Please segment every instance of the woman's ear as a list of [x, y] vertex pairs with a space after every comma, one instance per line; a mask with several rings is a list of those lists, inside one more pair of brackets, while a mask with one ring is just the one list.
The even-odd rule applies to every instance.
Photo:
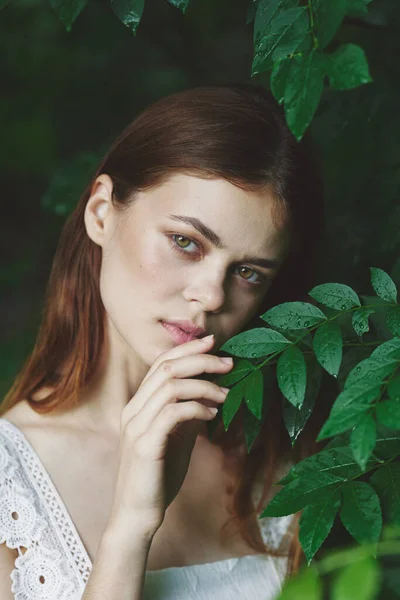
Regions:
[[93, 184], [90, 196], [85, 209], [84, 220], [87, 233], [91, 240], [102, 247], [108, 238], [111, 231], [114, 212], [112, 202], [113, 182], [109, 176], [105, 174], [98, 176]]

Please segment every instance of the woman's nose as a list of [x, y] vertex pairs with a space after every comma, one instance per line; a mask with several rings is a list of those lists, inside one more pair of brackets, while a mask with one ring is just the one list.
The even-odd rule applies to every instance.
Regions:
[[195, 281], [192, 285], [185, 290], [185, 299], [189, 301], [197, 301], [202, 304], [204, 311], [211, 312], [215, 312], [221, 309], [225, 301], [225, 297], [224, 282], [221, 276], [212, 280], [209, 278]]

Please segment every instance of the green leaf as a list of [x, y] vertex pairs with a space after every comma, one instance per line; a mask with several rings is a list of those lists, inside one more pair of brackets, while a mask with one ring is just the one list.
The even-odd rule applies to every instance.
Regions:
[[315, 25], [316, 33], [320, 47], [323, 48], [332, 40], [346, 14], [348, 6], [347, 3], [348, 0], [338, 0], [330, 1], [323, 0], [313, 4], [314, 8]]
[[382, 384], [386, 378], [393, 374], [398, 365], [398, 361], [378, 355], [372, 353], [371, 356], [362, 361], [350, 371], [345, 383], [345, 390], [356, 386], [360, 389], [370, 389], [373, 387], [382, 385]]
[[243, 422], [245, 438], [247, 448], [247, 452], [249, 453], [255, 440], [259, 434], [266, 417], [267, 412], [268, 400], [272, 392], [276, 390], [276, 370], [271, 366], [263, 368], [262, 372], [263, 388], [262, 397], [263, 395], [261, 410], [261, 419], [258, 419], [249, 409], [247, 405], [244, 410], [244, 422]]
[[378, 542], [382, 528], [382, 513], [379, 498], [374, 489], [368, 483], [359, 481], [352, 481], [345, 484], [342, 489], [342, 494], [343, 500], [340, 512], [340, 517], [343, 524], [352, 536], [361, 544], [365, 542]]
[[374, 314], [370, 315], [370, 321], [373, 327], [374, 335], [377, 340], [382, 339], [386, 340], [390, 340], [391, 336], [390, 332], [387, 327], [386, 322], [386, 317], [384, 309], [389, 306], [387, 302], [376, 296], [366, 296], [362, 295], [361, 297], [363, 301], [367, 305], [373, 305], [374, 310]]
[[[285, 32], [283, 36], [280, 36], [279, 43], [276, 47], [272, 55], [272, 58], [274, 62], [281, 60], [291, 55], [299, 49], [299, 47], [305, 39], [309, 31], [310, 27], [309, 14], [307, 8], [303, 6], [303, 12], [299, 14], [299, 15]], [[286, 16], [282, 14], [276, 17], [271, 26], [278, 29], [282, 28], [280, 24], [284, 18], [287, 20], [289, 11], [287, 11]]]
[[228, 393], [225, 399], [222, 410], [222, 415], [225, 431], [227, 431], [229, 425], [233, 419], [239, 409], [241, 404], [244, 397], [246, 384], [246, 379], [243, 379], [236, 384]]
[[326, 283], [314, 287], [308, 294], [320, 303], [336, 310], [348, 310], [356, 306], [361, 306], [359, 298], [355, 291], [350, 287], [346, 285], [338, 283]]
[[[325, 449], [314, 455], [304, 459], [292, 467], [290, 471], [292, 478], [307, 478], [312, 477], [315, 472], [322, 474], [333, 475], [343, 481], [358, 477], [362, 474], [362, 470], [355, 460], [350, 445], [339, 447], [334, 447]], [[376, 462], [371, 460], [368, 466], [373, 466]]]
[[365, 54], [361, 47], [353, 44], [348, 44], [340, 46], [333, 54], [325, 55], [325, 63], [326, 71], [331, 87], [335, 89], [342, 90], [352, 89], [356, 87], [373, 81], [369, 73], [369, 68]]
[[65, 26], [68, 32], [71, 30], [72, 24], [87, 4], [87, 0], [49, 0], [51, 6], [57, 15]]
[[358, 561], [348, 565], [340, 570], [333, 583], [331, 596], [332, 600], [374, 600], [377, 596], [380, 586], [380, 571], [377, 561], [370, 557], [365, 557]]
[[297, 575], [289, 580], [284, 586], [282, 591], [276, 600], [322, 600], [322, 584], [316, 570], [312, 565], [306, 569], [304, 569]]
[[400, 429], [400, 397], [387, 400], [383, 401], [377, 404], [376, 409], [376, 416], [380, 423], [390, 428], [395, 429]]
[[284, 349], [292, 343], [280, 333], [269, 328], [255, 328], [250, 330], [240, 333], [233, 337], [223, 344], [220, 349], [235, 356], [250, 358], [254, 358], [268, 355]]
[[254, 46], [258, 45], [265, 34], [270, 30], [272, 21], [277, 16], [288, 8], [294, 8], [298, 6], [300, 0], [261, 0], [258, 4], [257, 9], [254, 26], [254, 32], [253, 36]]
[[298, 477], [289, 482], [286, 486], [275, 495], [265, 509], [260, 518], [267, 516], [282, 516], [292, 514], [303, 509], [306, 505], [320, 500], [327, 494], [327, 490], [333, 490], [333, 488], [343, 484], [344, 480], [330, 473], [320, 473], [317, 472], [309, 474], [308, 478]]
[[393, 307], [389, 306], [383, 308], [385, 315], [387, 327], [394, 336], [400, 336], [400, 306], [396, 305], [398, 306]]
[[299, 141], [310, 123], [318, 106], [322, 93], [325, 70], [323, 57], [318, 51], [314, 50], [305, 55], [295, 55], [292, 59], [292, 67], [287, 77], [284, 95], [284, 104], [287, 124], [298, 141]]
[[247, 377], [245, 381], [244, 396], [245, 402], [247, 406], [250, 411], [257, 419], [261, 419], [263, 402], [263, 377], [262, 373], [260, 369], [254, 371]]
[[247, 453], [250, 453], [252, 447], [259, 434], [262, 427], [266, 412], [263, 406], [262, 416], [260, 420], [252, 414], [248, 408], [244, 411], [244, 420], [243, 424], [245, 439], [246, 443]]
[[388, 360], [400, 360], [400, 338], [394, 338], [381, 344], [372, 352], [371, 357], [382, 357]]
[[284, 97], [284, 92], [286, 84], [286, 81], [292, 65], [292, 58], [286, 58], [274, 63], [273, 70], [272, 70], [270, 83], [271, 85], [271, 91], [279, 104], [282, 104]]
[[354, 457], [361, 468], [364, 471], [375, 446], [377, 434], [375, 421], [370, 413], [366, 413], [365, 415], [352, 431], [351, 436], [351, 446]]
[[304, 401], [305, 396], [307, 372], [305, 360], [302, 352], [297, 346], [292, 345], [283, 352], [278, 359], [277, 368], [277, 377], [279, 389], [288, 401], [296, 407], [300, 408]]
[[315, 332], [313, 340], [313, 349], [316, 357], [320, 365], [330, 374], [335, 377], [337, 377], [341, 365], [342, 357], [343, 341], [340, 326], [334, 321], [328, 321], [322, 324]]
[[332, 528], [335, 518], [340, 506], [341, 500], [339, 489], [330, 489], [320, 501], [306, 506], [303, 510], [300, 519], [299, 539], [304, 552], [309, 563], [326, 538]]
[[326, 320], [326, 317], [321, 310], [311, 304], [304, 302], [286, 302], [273, 307], [259, 317], [272, 326], [281, 328], [282, 329], [289, 329], [296, 330], [306, 328], [322, 322]]
[[382, 460], [386, 460], [400, 455], [400, 432], [389, 428], [377, 422], [377, 440], [374, 452], [375, 456]]
[[389, 522], [400, 525], [400, 464], [392, 462], [385, 465], [378, 469], [370, 478], [370, 482], [378, 493], [380, 497], [384, 511], [386, 512]]
[[181, 10], [183, 14], [186, 10], [188, 6], [190, 0], [168, 0], [169, 3], [173, 6]]
[[356, 346], [345, 350], [342, 361], [337, 380], [341, 391], [344, 389], [345, 382], [351, 370], [359, 364], [363, 360], [371, 355], [372, 348], [368, 346], [360, 346]]
[[282, 409], [285, 426], [291, 440], [293, 446], [313, 411], [316, 399], [321, 385], [322, 377], [322, 372], [318, 363], [314, 360], [306, 360], [307, 376], [307, 383], [304, 402], [300, 408], [296, 408], [285, 398], [283, 398]]
[[[294, 3], [286, 2], [281, 2], [277, 3], [271, 0], [269, 10], [265, 10], [265, 2], [260, 5], [256, 15], [254, 31], [254, 57], [252, 67], [252, 76], [267, 70], [272, 67], [272, 62], [283, 58], [289, 54], [295, 52], [307, 33], [309, 25], [308, 11], [306, 7], [292, 7], [284, 10], [284, 4], [290, 5]], [[274, 9], [278, 3], [280, 5], [279, 11], [274, 12]], [[270, 20], [265, 17], [273, 13], [273, 16]]]
[[125, 26], [127, 26], [136, 36], [136, 31], [141, 19], [143, 13], [144, 7], [144, 0], [110, 0], [111, 5], [112, 9], [117, 16]]
[[353, 313], [352, 318], [352, 324], [355, 331], [358, 336], [362, 336], [365, 333], [369, 331], [369, 324], [368, 317], [374, 313], [374, 309], [368, 308], [363, 307]]
[[5, 7], [5, 6], [11, 2], [11, 0], [0, 0], [0, 10]]
[[348, 446], [351, 455], [353, 460], [354, 460], [350, 445], [350, 432], [346, 430], [346, 432], [338, 435], [333, 438], [324, 446], [324, 450], [329, 450], [335, 448], [339, 448], [341, 449]]
[[239, 358], [234, 361], [234, 365], [232, 369], [227, 373], [218, 375], [215, 380], [218, 385], [226, 387], [232, 385], [236, 383], [242, 379], [247, 375], [254, 370], [255, 366], [251, 362], [243, 358]]
[[383, 270], [378, 268], [370, 267], [371, 279], [371, 283], [374, 290], [379, 297], [389, 302], [397, 303], [397, 289], [395, 284], [390, 276]]
[[339, 434], [355, 426], [359, 422], [374, 400], [378, 397], [381, 389], [377, 386], [368, 390], [364, 388], [360, 389], [354, 386], [344, 390], [338, 395], [327, 420], [324, 424], [317, 438], [317, 441]]

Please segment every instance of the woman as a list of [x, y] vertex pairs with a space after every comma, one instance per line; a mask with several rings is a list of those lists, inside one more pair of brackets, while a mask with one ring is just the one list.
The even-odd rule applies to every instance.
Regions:
[[166, 97], [151, 105], [124, 130], [102, 162], [64, 228], [53, 263], [43, 319], [35, 348], [1, 406], [0, 430], [2, 515], [0, 530], [0, 594], [2, 599], [160, 599], [260, 599], [275, 598], [286, 572], [294, 569], [299, 553], [295, 517], [258, 520], [258, 516], [271, 494], [271, 487], [293, 458], [282, 422], [279, 394], [271, 394], [262, 430], [248, 455], [245, 447], [242, 406], [226, 433], [220, 420], [210, 440], [207, 435], [207, 423], [217, 417], [211, 409], [222, 406], [227, 392], [210, 379], [230, 372], [234, 365], [216, 354], [223, 343], [241, 331], [263, 323], [257, 317], [275, 303], [303, 298], [314, 282], [315, 261], [323, 222], [319, 181], [304, 143], [298, 144], [288, 131], [282, 110], [261, 86], [241, 84], [198, 87]]

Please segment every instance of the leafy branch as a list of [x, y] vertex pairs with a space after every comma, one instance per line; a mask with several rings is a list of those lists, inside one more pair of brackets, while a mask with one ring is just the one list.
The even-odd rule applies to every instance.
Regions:
[[[271, 71], [270, 84], [272, 92], [279, 104], [283, 104], [287, 123], [294, 136], [300, 140], [311, 122], [320, 102], [327, 78], [331, 89], [348, 90], [372, 82], [366, 57], [362, 48], [352, 43], [339, 45], [333, 52], [327, 52], [327, 48], [332, 41], [342, 23], [354, 24], [354, 18], [358, 24], [370, 25], [362, 19], [368, 14], [368, 0], [250, 0], [245, 24], [249, 25], [254, 21], [253, 39], [254, 53], [251, 70], [251, 77]], [[109, 0], [109, 6], [119, 20], [136, 36], [145, 8], [145, 0]], [[69, 33], [74, 22], [88, 4], [88, 0], [47, 0]], [[166, 0], [185, 15], [190, 0]]]
[[[371, 284], [377, 295], [376, 302], [363, 305], [357, 293], [347, 285], [329, 282], [315, 287], [308, 293], [319, 306], [305, 302], [288, 302], [273, 307], [260, 317], [270, 326], [247, 330], [228, 340], [220, 349], [237, 358], [232, 372], [216, 378], [219, 384], [231, 387], [221, 411], [224, 426], [226, 431], [242, 404], [246, 405], [244, 430], [248, 453], [260, 431], [263, 418], [268, 418], [265, 389], [275, 378], [284, 400], [282, 406], [284, 422], [293, 446], [313, 411], [320, 387], [323, 372], [336, 379], [341, 390], [334, 402], [329, 416], [319, 433], [317, 441], [333, 438], [323, 450], [293, 466], [288, 475], [277, 483], [283, 487], [273, 498], [260, 517], [288, 515], [303, 510], [300, 520], [300, 541], [309, 563], [327, 537], [338, 514], [347, 531], [359, 542], [379, 542], [383, 522], [382, 507], [389, 521], [400, 522], [400, 463], [395, 461], [400, 455], [400, 308], [397, 301], [397, 288], [391, 277], [382, 269], [370, 267]], [[388, 328], [393, 337], [388, 340], [363, 342], [361, 337], [369, 331], [369, 319], [377, 308], [384, 311]], [[343, 353], [346, 337], [352, 345], [355, 337], [360, 341], [358, 348], [376, 346], [370, 355], [352, 363], [346, 373], [342, 373]], [[351, 330], [343, 317], [351, 318]], [[258, 365], [252, 361], [264, 358]]]

